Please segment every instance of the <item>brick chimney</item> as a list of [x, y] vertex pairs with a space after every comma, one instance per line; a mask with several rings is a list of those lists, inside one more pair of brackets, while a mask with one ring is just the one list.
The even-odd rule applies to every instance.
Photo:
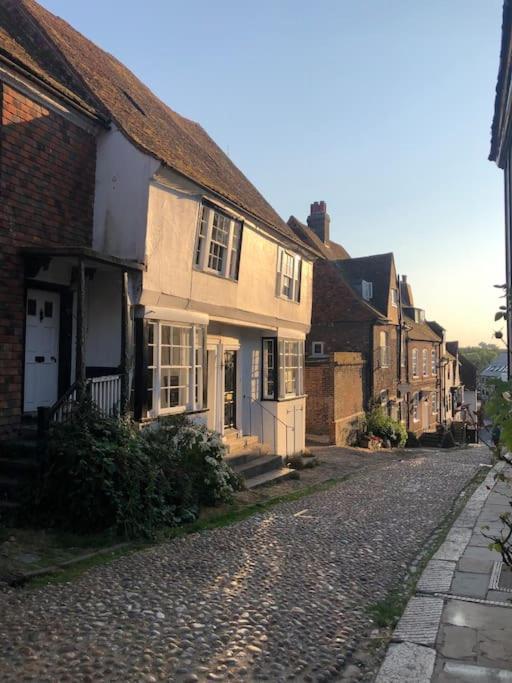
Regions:
[[330, 239], [329, 229], [330, 227], [330, 216], [327, 214], [326, 201], [319, 201], [310, 205], [310, 214], [307, 219], [307, 224], [324, 243], [327, 243]]

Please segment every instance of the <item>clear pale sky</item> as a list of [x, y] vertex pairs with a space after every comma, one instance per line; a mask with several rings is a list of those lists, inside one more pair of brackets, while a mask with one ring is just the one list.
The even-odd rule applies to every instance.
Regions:
[[206, 1], [148, 0], [144, 3], [118, 0], [42, 0], [44, 5], [122, 61], [174, 110], [199, 122], [253, 182], [285, 220], [292, 214], [305, 221], [312, 200], [326, 200], [331, 218], [332, 239], [341, 242], [353, 256], [394, 251], [398, 272], [408, 274], [418, 306], [448, 329], [448, 337], [466, 344], [492, 340], [494, 313], [500, 303], [494, 284], [504, 280], [504, 244], [502, 172], [487, 160], [500, 42], [501, 0], [321, 0]]

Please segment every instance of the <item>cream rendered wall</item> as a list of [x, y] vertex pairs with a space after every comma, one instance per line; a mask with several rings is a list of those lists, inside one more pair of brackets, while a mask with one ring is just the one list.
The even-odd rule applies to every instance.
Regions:
[[106, 254], [142, 262], [144, 261], [149, 181], [160, 164], [152, 157], [140, 151], [113, 125], [109, 130], [98, 135], [97, 149], [93, 244], [93, 248]]
[[278, 242], [263, 232], [251, 221], [244, 219], [244, 225], [238, 282], [194, 269], [193, 264], [199, 213], [203, 194], [201, 188], [168, 171], [159, 173], [158, 179], [151, 183], [149, 194], [146, 250], [147, 258], [147, 271], [144, 275], [144, 290], [142, 303], [157, 305], [170, 305], [173, 297], [179, 299], [174, 305], [201, 310], [220, 306], [227, 311], [227, 317], [236, 321], [239, 310], [267, 317], [280, 324], [305, 330], [309, 329], [311, 310], [311, 296], [312, 264], [304, 259], [302, 269], [301, 303], [297, 304], [276, 297], [276, 281], [278, 250]]

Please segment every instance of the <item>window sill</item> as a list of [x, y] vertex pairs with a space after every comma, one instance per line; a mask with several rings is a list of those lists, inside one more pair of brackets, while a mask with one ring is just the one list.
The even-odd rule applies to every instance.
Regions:
[[191, 415], [209, 412], [209, 408], [195, 409], [189, 409], [181, 407], [171, 409], [167, 409], [159, 412], [158, 414], [148, 415], [147, 420], [154, 420], [165, 417], [170, 417], [180, 415]]
[[282, 295], [276, 295], [276, 299], [277, 298], [288, 303], [294, 304], [296, 305], [300, 305], [301, 302], [293, 299], [290, 299]]
[[207, 269], [203, 269], [195, 265], [194, 264], [193, 269], [196, 272], [215, 277], [224, 281], [229, 282], [234, 284], [238, 284], [238, 279], [234, 279], [228, 276], [223, 275], [218, 272], [214, 270]]

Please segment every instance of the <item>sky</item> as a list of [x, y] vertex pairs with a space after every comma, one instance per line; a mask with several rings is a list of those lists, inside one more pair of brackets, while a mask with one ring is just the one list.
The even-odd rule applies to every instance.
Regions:
[[192, 4], [174, 0], [147, 0], [143, 3], [126, 0], [42, 0], [42, 4], [123, 62], [174, 110], [200, 123], [286, 221], [291, 213], [305, 222], [311, 202], [325, 199], [331, 219], [331, 238], [341, 243], [353, 257], [393, 251], [399, 273], [406, 274], [413, 288], [415, 304], [446, 328], [449, 339], [459, 339], [462, 345], [493, 341], [494, 314], [501, 302], [493, 285], [504, 282], [503, 172], [487, 160], [500, 46], [501, 0], [308, 0], [196, 0]]

